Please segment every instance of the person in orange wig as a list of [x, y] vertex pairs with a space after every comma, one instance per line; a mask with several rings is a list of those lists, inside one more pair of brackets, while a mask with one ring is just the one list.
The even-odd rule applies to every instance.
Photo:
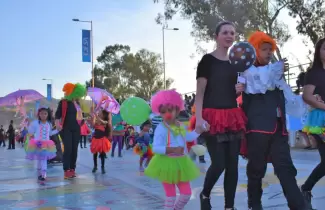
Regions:
[[58, 107], [55, 114], [55, 122], [56, 128], [60, 131], [60, 135], [62, 139], [64, 147], [63, 160], [64, 178], [67, 179], [76, 177], [75, 171], [76, 167], [77, 156], [78, 148], [78, 144], [81, 138], [80, 131], [80, 125], [83, 118], [83, 114], [79, 105], [79, 101], [82, 97], [86, 96], [86, 87], [78, 83], [76, 84], [68, 83], [64, 85], [62, 90], [64, 93], [64, 98], [59, 102]]
[[[248, 162], [247, 166], [248, 186], [248, 208], [254, 210], [259, 210], [263, 209], [261, 199], [263, 193], [262, 186], [262, 180], [266, 172], [268, 160], [272, 163], [276, 174], [279, 179], [288, 203], [289, 209], [302, 210], [312, 209], [304, 199], [297, 184], [296, 179], [297, 171], [291, 158], [288, 140], [288, 134], [286, 126], [286, 121], [285, 98], [282, 90], [277, 88], [268, 90], [263, 94], [254, 94], [242, 93], [242, 107], [248, 119], [246, 131], [247, 131], [246, 137], [247, 147], [247, 154]], [[255, 67], [262, 67], [270, 64], [273, 54], [277, 47], [275, 40], [263, 32], [257, 30], [249, 37], [248, 42], [255, 48], [257, 57]], [[280, 70], [284, 71], [284, 61]]]

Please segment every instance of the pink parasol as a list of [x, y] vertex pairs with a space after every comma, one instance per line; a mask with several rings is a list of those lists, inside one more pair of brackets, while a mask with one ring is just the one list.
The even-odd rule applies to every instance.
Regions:
[[105, 90], [98, 88], [88, 88], [88, 94], [96, 105], [96, 109], [102, 108], [103, 109], [114, 114], [118, 114], [120, 110], [120, 106], [118, 102], [116, 100], [110, 93]]
[[5, 106], [20, 105], [16, 103], [19, 101], [23, 100], [23, 103], [27, 103], [29, 102], [38, 100], [43, 98], [45, 97], [35, 90], [29, 89], [27, 90], [19, 90], [9, 94], [5, 96], [0, 98], [0, 106]]

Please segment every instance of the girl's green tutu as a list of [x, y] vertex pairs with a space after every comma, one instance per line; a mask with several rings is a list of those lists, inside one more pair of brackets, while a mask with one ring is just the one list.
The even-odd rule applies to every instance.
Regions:
[[151, 160], [148, 166], [145, 170], [145, 175], [152, 178], [159, 180], [159, 181], [171, 184], [176, 184], [180, 182], [186, 182], [194, 180], [200, 176], [200, 172], [198, 168], [195, 164], [187, 155], [181, 156], [169, 157], [171, 156], [155, 154]]

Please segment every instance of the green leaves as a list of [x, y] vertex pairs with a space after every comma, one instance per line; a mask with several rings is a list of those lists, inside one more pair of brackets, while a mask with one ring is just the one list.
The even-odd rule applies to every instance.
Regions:
[[[97, 59], [98, 63], [94, 69], [95, 79], [95, 86], [101, 88], [105, 89], [112, 93], [117, 98], [124, 99], [130, 96], [137, 96], [149, 101], [152, 94], [163, 88], [164, 84], [162, 74], [163, 76], [163, 68], [160, 56], [157, 54], [144, 49], [141, 50], [134, 54], [130, 52], [131, 50], [129, 46], [115, 44], [117, 45], [107, 46], [102, 53]], [[168, 88], [171, 85], [172, 81], [169, 77], [166, 83]], [[91, 82], [87, 82], [87, 85], [90, 86]]]
[[[279, 45], [281, 45], [287, 41], [290, 37], [289, 32], [285, 23], [278, 19], [279, 14], [285, 7], [287, 3], [279, 2], [276, 4], [268, 0], [186, 0], [152, 0], [156, 3], [163, 3], [165, 7], [164, 14], [158, 14], [156, 20], [158, 24], [166, 24], [166, 21], [170, 20], [178, 12], [183, 18], [188, 19], [192, 22], [193, 30], [191, 34], [195, 37], [198, 42], [205, 41], [203, 42], [214, 40], [215, 36], [215, 28], [218, 23], [225, 20], [234, 22], [238, 33], [238, 39], [246, 39], [253, 31], [260, 30], [266, 32], [276, 39]], [[278, 57], [282, 57], [281, 56], [278, 51]]]
[[276, 0], [287, 3], [287, 7], [289, 11], [289, 15], [296, 19], [298, 24], [296, 28], [298, 33], [307, 36], [311, 40], [313, 44], [317, 43], [318, 39], [324, 37], [325, 31], [325, 0], [315, 0], [311, 1], [297, 0]]

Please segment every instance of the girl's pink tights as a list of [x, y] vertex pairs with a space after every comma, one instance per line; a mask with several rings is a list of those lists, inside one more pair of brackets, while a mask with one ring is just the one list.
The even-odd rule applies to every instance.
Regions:
[[[190, 199], [191, 195], [191, 187], [189, 182], [181, 182], [177, 184], [173, 184], [163, 183], [163, 185], [165, 192], [166, 196], [165, 205], [165, 210], [180, 210], [184, 209], [185, 205], [187, 204]], [[177, 201], [176, 200], [176, 186], [177, 186], [180, 192], [180, 195]]]

